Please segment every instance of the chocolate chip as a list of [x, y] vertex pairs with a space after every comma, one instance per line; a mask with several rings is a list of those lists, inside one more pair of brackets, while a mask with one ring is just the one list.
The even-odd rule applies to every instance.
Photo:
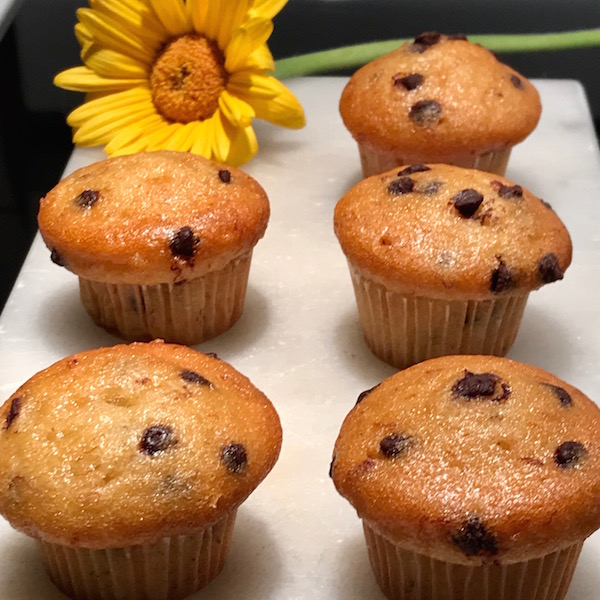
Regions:
[[212, 387], [212, 383], [197, 372], [190, 370], [184, 370], [179, 373], [181, 379], [187, 382]]
[[510, 199], [521, 198], [523, 195], [523, 191], [522, 187], [518, 185], [508, 186], [501, 183], [501, 182], [496, 181], [492, 184], [496, 184], [498, 191], [499, 196], [505, 199]]
[[83, 191], [80, 195], [75, 198], [74, 202], [78, 207], [83, 208], [89, 208], [98, 201], [100, 196], [98, 191], [88, 189]]
[[409, 111], [409, 118], [417, 125], [426, 127], [436, 125], [440, 121], [442, 109], [440, 104], [433, 100], [421, 100], [412, 106]]
[[495, 556], [498, 552], [498, 541], [495, 535], [486, 528], [479, 516], [470, 516], [463, 523], [459, 531], [452, 535], [452, 540], [466, 556]]
[[329, 470], [328, 474], [331, 479], [333, 476], [333, 471], [336, 460], [336, 455], [334, 455], [330, 463]]
[[569, 469], [578, 466], [587, 455], [587, 451], [584, 445], [577, 441], [567, 441], [558, 446], [554, 453], [554, 460], [557, 466], [564, 469]]
[[356, 404], [358, 404], [364, 400], [371, 392], [377, 388], [380, 384], [376, 384], [375, 386], [360, 393], [356, 401]]
[[401, 177], [394, 180], [389, 184], [387, 189], [390, 194], [395, 195], [399, 195], [407, 193], [411, 193], [413, 191], [414, 183], [412, 179], [408, 177]]
[[212, 352], [206, 352], [205, 355], [213, 358], [217, 359], [219, 358], [217, 354], [218, 353]]
[[570, 395], [566, 390], [561, 387], [552, 384], [546, 383], [544, 385], [551, 389], [558, 399], [561, 406], [568, 407], [572, 405], [572, 399]]
[[169, 243], [170, 249], [173, 255], [186, 258], [190, 258], [194, 255], [195, 249], [200, 240], [196, 237], [190, 227], [184, 226], [174, 234]]
[[225, 169], [221, 169], [218, 173], [219, 179], [224, 183], [230, 183], [232, 178], [231, 176], [231, 172], [229, 170]]
[[[465, 370], [464, 376], [455, 383], [452, 388], [452, 393], [456, 396], [469, 399], [484, 399], [490, 402], [502, 402], [511, 394], [511, 388], [496, 375], [492, 373], [475, 373]], [[498, 395], [494, 396], [498, 384], [500, 388]]]
[[510, 271], [503, 260], [499, 259], [498, 267], [492, 271], [490, 286], [491, 291], [495, 293], [500, 293], [506, 291], [512, 286], [513, 280], [512, 275]]
[[59, 266], [64, 267], [66, 266], [66, 262], [64, 258], [60, 252], [55, 248], [52, 248], [50, 257], [51, 261]]
[[546, 253], [538, 262], [537, 271], [539, 279], [544, 283], [549, 283], [563, 279], [564, 272], [559, 263], [558, 258], [554, 253]]
[[462, 190], [453, 196], [454, 205], [457, 210], [463, 217], [468, 218], [472, 217], [482, 203], [484, 198], [482, 194], [471, 188]]
[[247, 453], [243, 445], [239, 443], [232, 443], [223, 447], [221, 453], [221, 461], [231, 473], [239, 473], [243, 471], [247, 463]]
[[510, 78], [510, 80], [514, 87], [518, 89], [524, 89], [524, 85], [521, 79], [517, 76], [513, 74], [512, 74]]
[[423, 193], [427, 195], [434, 195], [438, 193], [440, 189], [444, 184], [444, 182], [437, 180], [433, 180], [426, 182], [425, 186], [419, 187], [418, 191]]
[[400, 434], [392, 434], [383, 438], [380, 443], [380, 450], [383, 455], [388, 458], [395, 458], [400, 455], [412, 444], [413, 440], [411, 436]]
[[425, 51], [430, 47], [438, 43], [441, 38], [441, 34], [436, 32], [424, 32], [417, 36], [411, 46], [412, 51], [416, 52], [421, 53]]
[[21, 399], [18, 397], [12, 399], [9, 409], [6, 416], [5, 429], [9, 428], [14, 420], [19, 414], [21, 409]]
[[411, 91], [417, 88], [422, 85], [424, 79], [423, 75], [417, 73], [413, 73], [408, 75], [400, 77], [394, 76], [393, 82], [395, 86], [403, 86], [407, 91]]
[[148, 427], [143, 433], [139, 445], [140, 452], [152, 456], [158, 453], [166, 450], [177, 442], [170, 427], [162, 425], [155, 425]]
[[418, 172], [425, 172], [431, 170], [430, 167], [423, 164], [411, 164], [398, 172], [397, 176], [404, 176], [412, 174]]

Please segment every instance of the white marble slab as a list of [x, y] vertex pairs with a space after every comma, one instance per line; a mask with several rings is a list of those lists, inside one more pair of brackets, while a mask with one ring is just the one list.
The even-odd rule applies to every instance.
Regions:
[[[244, 316], [234, 328], [219, 338], [201, 345], [201, 350], [214, 351], [252, 379], [273, 401], [283, 421], [284, 441], [281, 458], [271, 474], [240, 510], [230, 557], [222, 574], [198, 597], [255, 600], [334, 600], [383, 599], [371, 576], [359, 521], [350, 505], [338, 495], [327, 475], [332, 449], [340, 424], [360, 393], [394, 372], [371, 355], [361, 337], [348, 270], [332, 230], [332, 210], [339, 197], [361, 177], [357, 149], [338, 116], [337, 104], [345, 80], [341, 78], [309, 78], [290, 82], [306, 109], [308, 124], [303, 131], [288, 131], [265, 124], [257, 128], [261, 150], [245, 169], [267, 189], [272, 205], [272, 216], [266, 236], [256, 248]], [[574, 260], [564, 279], [531, 295], [519, 336], [508, 356], [549, 369], [600, 402], [600, 293], [600, 156], [583, 88], [574, 81], [538, 81], [544, 107], [541, 123], [532, 136], [515, 150], [507, 175], [549, 201], [570, 229], [574, 243]], [[91, 347], [115, 344], [118, 340], [93, 325], [79, 304], [76, 276], [52, 264], [39, 236], [35, 241], [0, 320], [0, 397], [7, 398], [26, 378], [65, 355]], [[32, 541], [0, 521], [0, 600], [63, 599], [46, 577]], [[568, 596], [569, 600], [596, 600], [600, 586], [600, 533], [587, 541]], [[102, 157], [98, 150], [75, 150], [67, 171]]]

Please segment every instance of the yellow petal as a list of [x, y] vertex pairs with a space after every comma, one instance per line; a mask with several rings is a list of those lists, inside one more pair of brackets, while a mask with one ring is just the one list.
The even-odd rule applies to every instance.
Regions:
[[108, 16], [86, 8], [81, 8], [77, 10], [77, 16], [80, 22], [84, 24], [91, 34], [96, 42], [105, 47], [116, 51], [131, 57], [146, 64], [151, 64], [154, 57], [155, 52], [153, 48], [146, 44], [134, 33], [123, 26], [121, 22], [115, 20]]
[[[244, 88], [238, 87], [233, 93], [246, 102], [255, 110], [256, 117], [266, 120], [277, 125], [292, 128], [302, 128], [305, 124], [305, 118], [302, 106], [292, 92], [279, 81], [273, 77], [262, 75], [255, 75], [251, 78], [254, 84]], [[272, 92], [273, 96], [269, 97], [257, 92], [267, 89]], [[232, 91], [229, 84], [227, 90]]]
[[148, 77], [148, 69], [144, 64], [139, 62], [134, 59], [113, 50], [102, 48], [92, 44], [86, 52], [82, 51], [82, 59], [88, 67], [100, 76], [114, 78], [137, 78], [142, 79]]
[[163, 120], [164, 125], [160, 128], [148, 135], [147, 138], [146, 148], [148, 151], [152, 151], [164, 149], [165, 145], [168, 141], [177, 131], [184, 126], [180, 123], [169, 123]]
[[131, 125], [123, 127], [106, 145], [104, 149], [107, 154], [112, 155], [123, 154], [146, 150], [150, 136], [155, 132], [165, 127], [165, 122], [158, 114], [153, 116]]
[[231, 94], [225, 90], [220, 94], [218, 102], [219, 107], [225, 118], [231, 123], [236, 126], [245, 128], [251, 125], [255, 112], [249, 104], [237, 97]]
[[225, 11], [225, 14], [221, 21], [217, 38], [217, 42], [220, 49], [224, 51], [230, 42], [233, 32], [240, 27], [240, 25], [248, 19], [248, 10], [250, 2], [249, 0], [237, 0], [229, 9]]
[[167, 38], [168, 34], [160, 21], [150, 6], [145, 2], [141, 2], [137, 0], [90, 0], [90, 6], [97, 12], [105, 15], [117, 22], [120, 22], [128, 30], [134, 33], [137, 37], [155, 47]]
[[264, 18], [271, 19], [279, 13], [283, 8], [287, 4], [288, 0], [254, 0], [249, 13], [253, 16], [259, 16]]
[[226, 22], [228, 18], [227, 14], [230, 10], [231, 6], [231, 0], [209, 0], [205, 20], [204, 34], [211, 40], [217, 41], [222, 23]]
[[167, 32], [172, 36], [177, 36], [192, 30], [192, 23], [188, 11], [186, 11], [184, 4], [181, 0], [149, 0], [149, 2]]
[[256, 49], [252, 54], [248, 56], [242, 68], [250, 69], [254, 69], [271, 72], [275, 71], [275, 66], [273, 57], [267, 45], [266, 44]]
[[266, 99], [274, 98], [279, 92], [279, 88], [273, 82], [277, 80], [265, 74], [249, 71], [240, 71], [231, 74], [227, 84], [227, 90], [237, 96], [245, 99], [247, 96], [251, 96]]
[[206, 158], [211, 158], [212, 154], [212, 124], [209, 119], [198, 123], [198, 128], [196, 129], [194, 142], [190, 150], [192, 153], [197, 154]]
[[230, 133], [231, 144], [230, 149], [225, 161], [228, 165], [237, 166], [242, 165], [252, 158], [258, 152], [258, 143], [252, 126], [244, 128], [238, 128], [234, 131]]
[[128, 125], [138, 123], [143, 119], [157, 116], [153, 106], [144, 110], [136, 110], [134, 113], [129, 110], [117, 109], [94, 117], [87, 120], [81, 127], [77, 128], [73, 136], [74, 143], [81, 145], [94, 145], [107, 143], [119, 130]]
[[208, 6], [208, 0], [188, 0], [186, 5], [194, 30], [199, 33], [204, 33], [205, 29], [205, 25]]
[[272, 33], [273, 25], [270, 20], [256, 18], [250, 20], [241, 27], [234, 31], [229, 44], [225, 52], [226, 57], [225, 64], [226, 70], [230, 73], [236, 72], [245, 66], [248, 58], [255, 50], [264, 45]]
[[101, 77], [97, 75], [90, 69], [84, 66], [78, 66], [64, 71], [55, 76], [54, 80], [54, 84], [61, 88], [73, 91], [87, 92], [108, 91], [118, 91], [145, 84], [147, 80], [136, 78], [129, 79], [121, 78], [118, 79]]
[[213, 154], [214, 159], [219, 162], [225, 162], [230, 150], [231, 142], [224, 120], [219, 110], [217, 110], [211, 119], [213, 126], [213, 138], [212, 142]]
[[91, 46], [93, 42], [93, 38], [91, 34], [87, 28], [81, 23], [77, 23], [74, 29], [76, 38], [79, 43], [82, 50], [82, 53], [87, 51], [90, 45]]
[[165, 144], [164, 148], [168, 150], [181, 151], [186, 152], [190, 150], [196, 139], [196, 130], [199, 124], [197, 121], [193, 121], [186, 124], [175, 133]]
[[69, 115], [66, 122], [73, 127], [80, 127], [83, 122], [100, 114], [119, 109], [133, 107], [140, 107], [144, 104], [152, 106], [151, 94], [149, 90], [144, 88], [133, 88], [133, 89], [102, 96], [86, 102], [73, 110]]

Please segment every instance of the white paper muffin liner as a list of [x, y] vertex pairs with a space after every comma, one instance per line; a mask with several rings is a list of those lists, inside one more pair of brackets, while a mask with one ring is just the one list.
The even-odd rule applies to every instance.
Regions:
[[147, 341], [158, 338], [175, 343], [193, 345], [214, 337], [229, 329], [241, 316], [245, 299], [252, 252], [230, 262], [221, 270], [210, 272], [203, 276], [173, 284], [142, 285], [114, 284], [93, 281], [79, 277], [81, 301], [95, 323], [129, 341]]
[[37, 540], [47, 570], [55, 585], [68, 596], [80, 600], [177, 600], [188, 596], [204, 586], [220, 573], [224, 565], [233, 531], [237, 510], [234, 510], [220, 521], [198, 533], [165, 538], [155, 543], [121, 548], [112, 548], [101, 550], [70, 547]]
[[539, 558], [517, 563], [474, 566], [449, 563], [407, 550], [391, 542], [374, 531], [364, 520], [363, 527], [371, 564], [376, 580], [386, 597], [392, 600], [562, 600], [567, 593], [583, 543], [579, 542], [564, 549]]
[[[366, 177], [384, 172], [400, 166], [425, 162], [422, 160], [416, 160], [409, 155], [398, 155], [397, 152], [377, 150], [367, 144], [358, 144], [361, 163], [364, 177]], [[460, 156], [444, 161], [445, 163], [467, 168], [471, 168], [486, 171], [503, 176], [505, 175], [512, 147], [501, 150], [493, 151], [471, 156]], [[438, 161], [425, 161], [429, 162], [440, 162]]]
[[462, 354], [490, 354], [500, 356], [505, 355], [515, 340], [529, 294], [511, 295], [500, 295], [496, 298], [481, 300], [452, 300], [424, 297], [392, 291], [364, 276], [349, 263], [361, 324], [366, 342], [374, 354], [387, 363], [401, 369], [421, 361], [443, 355]]

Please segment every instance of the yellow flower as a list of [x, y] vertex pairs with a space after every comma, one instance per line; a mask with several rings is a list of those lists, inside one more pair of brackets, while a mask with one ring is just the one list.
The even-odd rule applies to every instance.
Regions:
[[273, 58], [266, 44], [273, 28], [272, 19], [284, 6], [288, 0], [90, 0], [90, 8], [78, 8], [75, 32], [80, 45], [83, 65], [66, 70], [56, 76], [54, 84], [65, 89], [86, 93], [86, 101], [69, 114], [67, 122], [73, 129], [73, 143], [84, 146], [105, 145], [106, 154], [113, 155], [160, 149], [188, 151], [236, 166], [245, 162], [257, 152], [258, 144], [252, 126], [253, 117], [260, 118], [285, 127], [299, 128], [305, 125], [303, 109], [293, 94], [280, 82], [269, 74], [274, 70]]

